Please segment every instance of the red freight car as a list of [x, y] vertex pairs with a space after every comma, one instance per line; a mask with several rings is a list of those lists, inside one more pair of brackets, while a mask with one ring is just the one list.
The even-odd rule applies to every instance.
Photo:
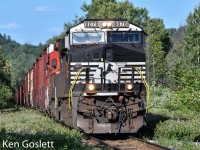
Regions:
[[59, 53], [56, 49], [58, 48], [52, 44], [51, 44], [47, 46], [46, 46], [41, 54], [33, 65], [32, 67], [25, 76], [22, 84], [19, 89], [16, 93], [16, 103], [22, 105], [33, 108], [38, 108], [44, 110], [48, 110], [49, 108], [49, 104], [50, 84], [50, 76], [54, 76], [54, 74], [59, 74], [60, 72], [60, 60]]
[[15, 102], [18, 106], [19, 104], [19, 90], [18, 88], [15, 94]]
[[29, 71], [29, 97], [30, 107], [33, 108], [33, 66]]
[[32, 92], [33, 96], [32, 95], [33, 98], [33, 108], [37, 107], [36, 106], [36, 65], [34, 62], [33, 69], [33, 94]]

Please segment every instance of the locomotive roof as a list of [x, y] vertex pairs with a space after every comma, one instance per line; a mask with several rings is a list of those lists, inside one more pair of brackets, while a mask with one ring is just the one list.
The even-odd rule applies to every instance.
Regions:
[[[112, 19], [108, 18], [109, 19], [103, 18], [99, 19], [85, 19], [79, 23], [75, 25], [68, 29], [70, 30], [70, 29], [79, 25], [85, 22], [86, 21], [126, 21], [130, 22], [128, 23], [131, 24], [137, 27], [138, 28], [140, 28], [142, 32], [146, 35], [148, 34], [143, 30], [143, 28], [142, 27], [137, 25], [133, 23], [128, 21], [128, 20], [124, 18], [116, 18]], [[68, 35], [68, 30], [67, 33]]]

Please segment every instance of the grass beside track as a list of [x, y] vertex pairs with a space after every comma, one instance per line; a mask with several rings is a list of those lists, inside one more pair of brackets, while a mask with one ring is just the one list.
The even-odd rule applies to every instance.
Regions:
[[[175, 92], [168, 88], [164, 88], [160, 86], [151, 89], [151, 93], [150, 108], [147, 115], [147, 125], [142, 132], [141, 136], [145, 139], [150, 140], [157, 141], [158, 144], [177, 150], [200, 150], [200, 115], [199, 110], [191, 109], [185, 108], [187, 107], [183, 107], [183, 101], [188, 99], [187, 98], [179, 100], [176, 102], [174, 102], [173, 96], [176, 95]], [[186, 103], [185, 105], [192, 107], [190, 103]], [[198, 97], [195, 97], [197, 102], [199, 101]]]
[[[41, 112], [34, 110], [30, 109], [20, 108], [17, 112], [3, 113], [0, 114], [0, 149], [2, 149], [6, 147], [10, 143], [17, 143], [14, 145], [10, 144], [12, 146], [7, 149], [27, 149], [27, 148], [22, 146], [23, 140], [24, 142], [25, 140], [24, 145], [25, 147], [28, 143], [28, 150], [29, 149], [56, 149], [83, 150], [81, 149], [88, 150], [96, 149], [87, 145], [83, 145], [81, 141], [82, 141], [82, 134], [75, 130], [70, 130], [57, 123], [53, 120], [48, 117], [45, 117]], [[39, 143], [39, 141], [46, 143], [47, 143], [46, 146], [42, 147], [37, 147]], [[3, 141], [8, 143], [3, 145]], [[32, 148], [33, 144], [35, 146]], [[53, 144], [53, 148], [52, 147]]]

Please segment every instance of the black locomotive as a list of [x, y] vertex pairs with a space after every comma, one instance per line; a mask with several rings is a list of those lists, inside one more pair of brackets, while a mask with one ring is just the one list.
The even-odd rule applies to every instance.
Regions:
[[43, 109], [53, 114], [56, 119], [72, 127], [85, 132], [94, 134], [99, 133], [136, 133], [141, 127], [145, 125], [146, 101], [146, 89], [148, 88], [146, 83], [145, 42], [145, 37], [146, 35], [142, 28], [129, 22], [125, 19], [87, 19], [70, 28], [65, 37], [56, 42], [54, 50], [58, 52], [60, 56], [59, 60], [60, 66], [60, 72], [52, 74], [48, 77], [49, 83], [49, 87], [46, 98], [44, 100], [46, 105]]

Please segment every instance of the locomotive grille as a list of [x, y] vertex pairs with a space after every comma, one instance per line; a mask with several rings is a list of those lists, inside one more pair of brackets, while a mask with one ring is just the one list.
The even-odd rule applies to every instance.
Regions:
[[141, 77], [137, 71], [132, 68], [137, 67], [139, 67], [141, 69], [142, 73], [144, 76], [145, 79], [146, 75], [146, 69], [145, 65], [126, 65], [125, 68], [121, 68], [120, 81], [120, 83], [124, 83], [131, 82], [132, 78], [133, 75], [134, 77], [134, 83], [139, 82], [137, 83], [141, 83], [143, 82], [141, 78]]
[[[83, 67], [89, 67], [90, 69], [89, 76], [90, 82], [92, 78], [93, 78], [94, 74], [98, 69], [99, 65], [98, 64], [96, 65], [97, 64], [93, 65], [88, 65], [88, 63], [71, 63], [70, 65], [70, 69], [71, 83], [73, 83], [73, 79], [74, 80], [79, 69]], [[86, 72], [85, 71], [81, 72], [81, 73], [78, 79], [76, 84], [81, 84], [79, 83], [84, 84], [86, 83]]]
[[[120, 77], [120, 83], [124, 84], [125, 83], [130, 82], [132, 81], [133, 73], [133, 68], [135, 67], [139, 67], [141, 70], [145, 78], [146, 76], [146, 69], [145, 62], [126, 62], [128, 63], [121, 65], [123, 64], [111, 62], [110, 64], [113, 66], [113, 70], [109, 71], [107, 71], [106, 78], [106, 83], [118, 83], [118, 69], [121, 68]], [[103, 62], [92, 62], [88, 64], [87, 62], [73, 62], [70, 64], [70, 68], [71, 84], [75, 78], [77, 73], [80, 68], [84, 67], [88, 67], [90, 68], [89, 75], [90, 83], [91, 81], [94, 83], [101, 83], [101, 72], [100, 68], [103, 68]], [[86, 73], [84, 70], [80, 75], [78, 79], [76, 84], [85, 84], [86, 82]], [[141, 77], [137, 71], [135, 69], [134, 72], [134, 83], [139, 82], [137, 83], [141, 83], [143, 82]]]

